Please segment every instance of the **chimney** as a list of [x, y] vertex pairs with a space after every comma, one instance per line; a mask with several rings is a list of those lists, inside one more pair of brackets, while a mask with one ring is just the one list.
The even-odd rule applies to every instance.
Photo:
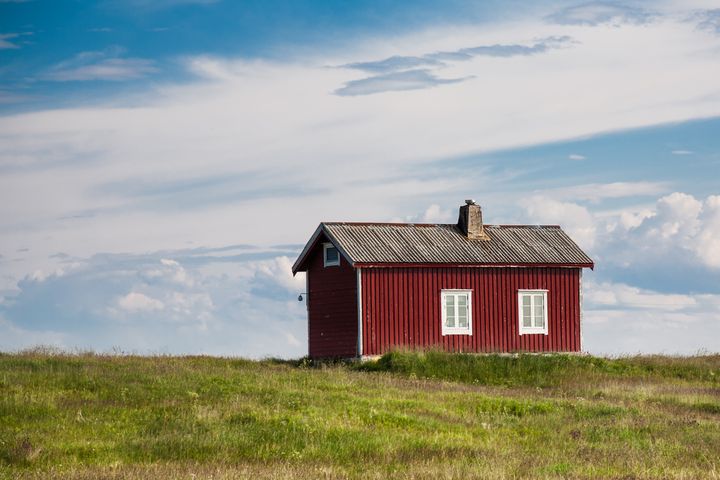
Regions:
[[483, 225], [481, 207], [475, 203], [473, 199], [465, 200], [465, 204], [460, 207], [459, 212], [458, 227], [463, 234], [470, 240], [490, 240], [489, 236], [485, 233]]

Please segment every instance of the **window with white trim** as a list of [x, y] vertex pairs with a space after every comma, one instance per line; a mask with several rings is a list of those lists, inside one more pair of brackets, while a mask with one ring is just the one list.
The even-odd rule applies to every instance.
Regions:
[[454, 290], [441, 290], [442, 322], [442, 335], [472, 335], [472, 290]]
[[547, 290], [518, 290], [518, 297], [519, 325], [519, 335], [530, 334], [548, 334], [547, 294]]
[[336, 266], [340, 265], [340, 257], [338, 249], [331, 243], [324, 243], [323, 246], [324, 267], [332, 266]]

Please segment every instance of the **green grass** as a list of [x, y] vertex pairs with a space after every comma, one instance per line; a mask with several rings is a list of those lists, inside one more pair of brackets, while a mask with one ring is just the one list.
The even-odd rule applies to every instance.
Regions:
[[475, 384], [515, 387], [558, 387], [564, 384], [588, 383], [609, 378], [644, 380], [683, 380], [704, 382], [713, 385], [720, 385], [719, 355], [689, 357], [643, 356], [610, 359], [587, 356], [560, 354], [546, 355], [528, 354], [506, 355], [480, 355], [448, 353], [439, 351], [417, 352], [396, 351], [382, 356], [379, 360], [362, 364], [357, 368], [367, 371], [395, 372], [420, 378], [439, 379]]
[[720, 478], [720, 356], [603, 358], [558, 355], [480, 356], [439, 353], [394, 352], [377, 361], [357, 365], [267, 361], [203, 357], [153, 357], [28, 353], [0, 355], [0, 478], [144, 479], [149, 478], [494, 478]]

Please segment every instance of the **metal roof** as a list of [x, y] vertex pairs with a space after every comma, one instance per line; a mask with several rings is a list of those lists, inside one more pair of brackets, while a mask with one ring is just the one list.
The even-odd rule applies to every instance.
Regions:
[[327, 222], [320, 225], [293, 266], [293, 272], [301, 271], [306, 257], [322, 232], [334, 244], [353, 265], [406, 264], [534, 265], [547, 265], [593, 267], [593, 262], [559, 226], [546, 225], [540, 226], [516, 225], [483, 225], [490, 240], [468, 240], [455, 224], [404, 224]]

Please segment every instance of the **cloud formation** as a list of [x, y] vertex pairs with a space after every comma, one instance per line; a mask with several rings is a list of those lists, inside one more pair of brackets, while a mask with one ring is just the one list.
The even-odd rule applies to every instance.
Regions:
[[612, 2], [589, 2], [578, 5], [567, 7], [546, 17], [546, 19], [552, 23], [564, 25], [581, 25], [596, 26], [602, 24], [620, 25], [621, 24], [643, 24], [652, 20], [656, 15], [644, 9]]
[[[19, 291], [6, 295], [0, 303], [0, 350], [28, 347], [40, 342], [67, 348], [92, 348], [107, 351], [117, 348], [145, 353], [172, 352], [206, 353], [258, 357], [270, 355], [293, 357], [304, 355], [306, 342], [305, 307], [294, 298], [306, 289], [303, 276], [292, 277], [290, 266], [300, 248], [299, 244], [290, 255], [278, 254], [283, 248], [263, 249], [247, 245], [229, 245], [140, 254], [103, 254], [84, 259], [65, 255], [54, 256], [62, 268], [34, 273], [19, 283]], [[720, 310], [720, 294], [665, 285], [655, 277], [643, 286], [617, 279], [615, 269], [641, 271], [670, 258], [686, 275], [703, 277], [707, 287], [720, 281], [720, 196], [709, 196], [703, 200], [678, 192], [658, 198], [654, 208], [642, 212], [620, 211], [610, 214], [567, 201], [534, 198], [527, 210], [528, 218], [541, 223], [560, 223], [597, 260], [596, 272], [585, 271], [585, 348], [595, 354], [646, 353], [693, 353], [701, 349], [712, 349]], [[432, 204], [416, 219], [420, 221], [453, 221], [452, 213]], [[257, 252], [255, 257], [239, 257], [238, 252]]]
[[569, 36], [554, 36], [541, 39], [530, 45], [516, 44], [498, 44], [463, 48], [452, 51], [440, 51], [418, 56], [393, 56], [378, 61], [356, 62], [343, 65], [340, 67], [364, 71], [370, 73], [385, 73], [416, 69], [420, 67], [438, 67], [445, 66], [447, 61], [466, 61], [478, 56], [501, 57], [527, 56], [546, 52], [550, 50], [571, 45], [576, 42]]
[[715, 33], [720, 33], [720, 9], [711, 9], [700, 12], [696, 14], [695, 18], [698, 22], [697, 24], [697, 28]]
[[[670, 20], [643, 24], [623, 23], [616, 28], [566, 27], [536, 21], [503, 24], [494, 29], [444, 28], [353, 45], [354, 51], [325, 51], [294, 61], [197, 56], [182, 60], [190, 78], [177, 83], [162, 81], [131, 97], [109, 96], [100, 102], [0, 116], [0, 313], [4, 320], [0, 348], [14, 348], [42, 338], [55, 338], [64, 345], [108, 349], [115, 345], [138, 350], [298, 356], [304, 354], [305, 309], [294, 298], [305, 288], [281, 274], [320, 220], [381, 221], [411, 217], [423, 221], [454, 221], [458, 202], [471, 195], [488, 207], [488, 222], [524, 221], [563, 224], [597, 259], [595, 285], [617, 284], [659, 294], [706, 295], [718, 293], [716, 204], [709, 179], [703, 192], [691, 174], [674, 176], [656, 167], [674, 146], [688, 146], [700, 153], [669, 164], [697, 164], [712, 151], [707, 142], [657, 141], [657, 155], [611, 161], [623, 142], [606, 142], [604, 153], [579, 145], [555, 150], [544, 159], [497, 151], [524, 145], [551, 145], [612, 130], [624, 130], [720, 115], [718, 37], [696, 29], [693, 22]], [[520, 53], [504, 56], [463, 52], [466, 45], [515, 45], [518, 38], [547, 38], [558, 33], [571, 33], [578, 42], [574, 48], [556, 48], [551, 55]], [[370, 77], [425, 69], [428, 74], [404, 79], [403, 92], [339, 97], [332, 92], [363, 75]], [[323, 67], [359, 63], [361, 59], [420, 58], [435, 51], [437, 63], [388, 71], [398, 59], [376, 66], [377, 71]], [[110, 51], [67, 69], [125, 56], [123, 51]], [[435, 80], [472, 78], [445, 84], [440, 88], [405, 89], [414, 82], [429, 86]], [[592, 161], [568, 162], [568, 152], [581, 152]], [[622, 305], [602, 305], [596, 311], [621, 311]], [[516, 205], [517, 200], [533, 203], [531, 212]], [[628, 175], [621, 160], [637, 169]]]
[[117, 8], [125, 8], [149, 10], [151, 11], [171, 8], [192, 5], [206, 6], [215, 4], [222, 0], [104, 0], [105, 5], [111, 5]]
[[415, 90], [433, 87], [445, 84], [457, 83], [466, 80], [471, 77], [448, 79], [440, 78], [436, 76], [428, 70], [407, 70], [409, 71], [395, 72], [347, 82], [344, 86], [335, 91], [336, 94], [342, 96], [349, 96], [366, 95], [384, 92]]
[[562, 202], [549, 198], [535, 197], [525, 206], [529, 219], [543, 223], [560, 223], [596, 262], [596, 271], [584, 273], [584, 348], [593, 353], [606, 354], [656, 353], [687, 354], [717, 350], [716, 338], [720, 335], [720, 294], [714, 286], [720, 282], [720, 206], [720, 195], [711, 195], [702, 200], [680, 191], [659, 198], [651, 208], [629, 208], [612, 211], [594, 210], [575, 201]]
[[540, 198], [544, 197], [561, 200], [581, 200], [585, 201], [596, 202], [607, 199], [622, 198], [637, 196], [654, 196], [668, 191], [668, 185], [663, 182], [654, 182], [641, 181], [637, 182], [618, 182], [604, 183], [582, 184], [572, 186], [549, 189], [543, 189], [539, 194]]
[[432, 72], [451, 63], [461, 61], [468, 61], [481, 56], [505, 58], [519, 56], [528, 56], [571, 45], [576, 42], [569, 36], [553, 36], [539, 40], [532, 45], [512, 44], [498, 44], [457, 49], [452, 51], [440, 51], [418, 56], [393, 56], [377, 61], [356, 62], [341, 65], [341, 68], [352, 69], [374, 74], [373, 76], [361, 79], [348, 81], [344, 86], [334, 91], [337, 95], [346, 96], [366, 95], [383, 92], [423, 89], [445, 84], [457, 83], [474, 77], [472, 76], [448, 79], [439, 77]]
[[20, 48], [16, 45], [8, 40], [18, 37], [18, 34], [11, 33], [7, 34], [0, 34], [0, 49], [13, 49]]
[[121, 309], [131, 312], [145, 311], [153, 312], [151, 311], [162, 310], [165, 306], [162, 302], [137, 292], [131, 292], [126, 295], [119, 298], [118, 305]]
[[141, 78], [158, 71], [153, 60], [138, 58], [124, 58], [120, 57], [124, 50], [116, 47], [102, 51], [95, 51], [81, 52], [71, 59], [59, 63], [50, 68], [42, 77], [45, 80], [62, 82], [71, 81], [91, 81], [95, 80], [108, 81], [123, 81]]
[[20, 39], [20, 37], [33, 35], [33, 32], [23, 32], [21, 33], [6, 33], [4, 34], [0, 33], [0, 50], [7, 49], [16, 49], [20, 48], [15, 39]]
[[[0, 350], [24, 348], [40, 343], [54, 345], [70, 349], [91, 347], [105, 352], [116, 348], [146, 353], [171, 352], [190, 352], [261, 357], [269, 355], [297, 357], [303, 355], [306, 342], [303, 305], [295, 299], [305, 288], [303, 275], [291, 276], [291, 258], [266, 249], [258, 259], [236, 259], [235, 253], [249, 247], [228, 246], [221, 248], [184, 250], [136, 255], [125, 254], [97, 255], [87, 259], [62, 257], [59, 261], [68, 266], [65, 270], [27, 277], [18, 284], [20, 290], [0, 301]], [[168, 254], [183, 261], [168, 258]]]
[[717, 351], [717, 343], [713, 340], [720, 336], [720, 323], [716, 321], [720, 313], [720, 294], [672, 294], [634, 287], [621, 283], [588, 281], [584, 283], [584, 315], [583, 328], [584, 348], [593, 353], [609, 355], [617, 355], [658, 353], [691, 355], [700, 353]]
[[12, 104], [21, 102], [27, 100], [31, 98], [30, 96], [6, 91], [0, 90], [0, 105], [5, 104]]
[[710, 195], [703, 199], [697, 199], [692, 195], [680, 192], [675, 192], [661, 197], [650, 207], [628, 208], [607, 212], [594, 213], [591, 209], [577, 201], [560, 201], [548, 197], [536, 196], [524, 204], [528, 217], [542, 223], [560, 223], [595, 259], [604, 275], [617, 282], [660, 291], [708, 293], [713, 291], [714, 287], [720, 280], [720, 195]]

